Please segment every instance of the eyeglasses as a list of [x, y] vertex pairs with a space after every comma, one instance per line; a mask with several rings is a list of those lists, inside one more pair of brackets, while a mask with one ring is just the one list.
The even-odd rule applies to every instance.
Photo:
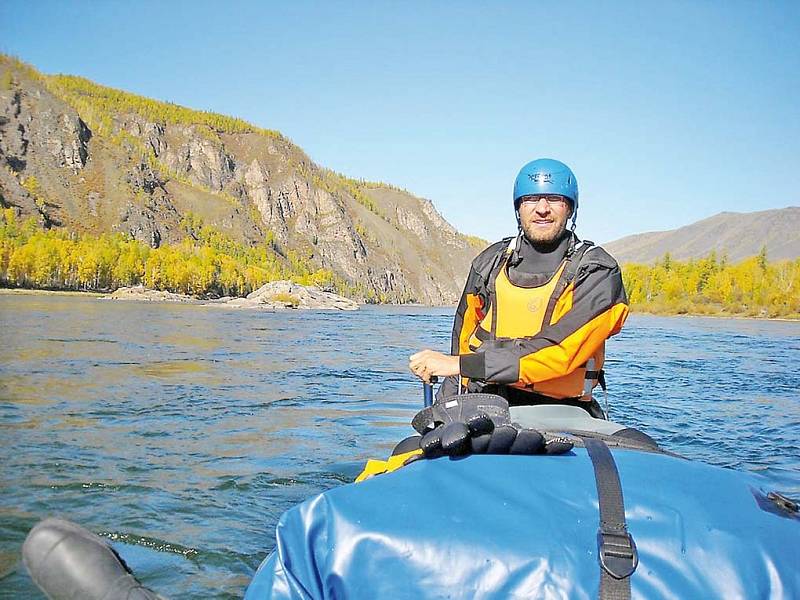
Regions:
[[534, 205], [538, 204], [540, 200], [544, 200], [550, 207], [563, 207], [567, 201], [566, 197], [558, 195], [528, 195], [530, 196], [525, 196], [520, 199], [520, 204], [525, 203], [530, 203]]

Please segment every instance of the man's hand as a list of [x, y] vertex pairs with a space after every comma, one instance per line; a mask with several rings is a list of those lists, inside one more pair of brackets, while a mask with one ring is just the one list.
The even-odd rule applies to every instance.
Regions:
[[412, 373], [426, 383], [430, 383], [431, 376], [445, 376], [459, 375], [460, 369], [459, 356], [454, 356], [445, 354], [431, 350], [426, 349], [411, 356], [409, 360], [409, 367]]

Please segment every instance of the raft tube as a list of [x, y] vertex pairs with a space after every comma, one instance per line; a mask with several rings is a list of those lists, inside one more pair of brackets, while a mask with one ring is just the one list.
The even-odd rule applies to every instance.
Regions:
[[[562, 456], [476, 455], [458, 459], [419, 460], [396, 471], [321, 493], [285, 513], [278, 522], [276, 548], [262, 563], [245, 594], [246, 600], [330, 598], [366, 599], [385, 598], [599, 598], [600, 578], [598, 551], [598, 496], [592, 462], [578, 436], [574, 450]], [[638, 566], [629, 578], [632, 598], [800, 598], [800, 520], [796, 505], [775, 494], [764, 477], [697, 463], [660, 450], [648, 436], [617, 424], [597, 420], [572, 407], [528, 407], [511, 410], [514, 420], [552, 433], [590, 435], [607, 443], [619, 471], [627, 526], [638, 550]]]

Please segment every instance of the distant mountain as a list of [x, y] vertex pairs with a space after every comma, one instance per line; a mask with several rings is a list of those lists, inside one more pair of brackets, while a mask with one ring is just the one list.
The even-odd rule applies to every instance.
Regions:
[[766, 245], [768, 260], [794, 259], [800, 257], [800, 207], [792, 207], [748, 213], [724, 212], [678, 229], [669, 231], [643, 233], [625, 237], [603, 245], [620, 263], [650, 263], [669, 253], [671, 258], [681, 260], [705, 257], [713, 250], [720, 256], [727, 255], [729, 260], [735, 262], [758, 254]]
[[44, 75], [15, 59], [0, 54], [0, 208], [13, 208], [21, 218], [34, 216], [42, 226], [95, 235], [120, 231], [155, 248], [191, 237], [198, 223], [216, 228], [238, 243], [253, 246], [268, 244], [280, 261], [331, 271], [364, 297], [392, 302], [454, 303], [460, 294], [471, 258], [481, 249], [481, 241], [461, 234], [442, 218], [431, 202], [393, 186], [348, 178], [315, 164], [302, 150], [278, 132], [258, 128], [239, 119], [194, 110], [101, 86], [80, 77]]

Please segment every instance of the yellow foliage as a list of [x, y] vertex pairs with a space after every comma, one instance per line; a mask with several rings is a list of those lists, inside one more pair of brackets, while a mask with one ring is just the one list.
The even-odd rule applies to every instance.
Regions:
[[461, 236], [470, 246], [479, 251], [484, 249], [488, 247], [489, 243], [485, 240], [477, 236], [469, 235], [462, 234]]
[[173, 103], [158, 101], [142, 96], [103, 86], [81, 77], [64, 75], [45, 76], [46, 86], [52, 92], [77, 108], [81, 105], [97, 116], [104, 115], [109, 117], [116, 114], [136, 113], [149, 121], [186, 125], [198, 125], [206, 136], [212, 137], [218, 132], [236, 133], [251, 132], [258, 133], [269, 137], [283, 139], [278, 132], [256, 127], [241, 119], [211, 112], [194, 110]]
[[347, 177], [330, 169], [320, 169], [317, 174], [312, 175], [311, 179], [312, 183], [315, 187], [323, 189], [334, 196], [340, 196], [342, 193], [348, 195], [371, 211], [385, 220], [387, 219], [380, 210], [376, 203], [364, 192], [364, 187], [376, 187], [380, 185], [384, 187], [391, 187], [384, 184], [370, 184]]
[[304, 285], [312, 285], [346, 291], [350, 289], [345, 282], [326, 269], [313, 270], [296, 252], [288, 252], [288, 259], [281, 258], [272, 247], [271, 240], [254, 247], [243, 245], [229, 238], [213, 227], [205, 226], [199, 218], [190, 214], [184, 217], [182, 225], [192, 236], [175, 245], [165, 245], [155, 250], [143, 243], [118, 234], [95, 237], [70, 234], [64, 230], [40, 231], [32, 218], [20, 226], [12, 209], [5, 209], [0, 212], [0, 285], [39, 288], [101, 291], [142, 284], [150, 288], [198, 296], [243, 296], [271, 281], [289, 279]]
[[5, 70], [0, 78], [0, 87], [3, 91], [7, 91], [11, 90], [14, 84], [14, 79], [11, 70]]
[[44, 209], [46, 202], [46, 198], [39, 182], [35, 176], [29, 176], [22, 181], [22, 186], [31, 196], [33, 198], [36, 205], [40, 210]]
[[16, 73], [21, 74], [32, 80], [41, 80], [41, 75], [31, 66], [15, 57], [3, 54], [0, 54], [0, 66]]
[[800, 259], [768, 263], [763, 249], [760, 254], [731, 265], [725, 259], [719, 261], [714, 253], [698, 261], [678, 262], [667, 255], [654, 265], [628, 264], [623, 267], [623, 277], [629, 300], [634, 310], [649, 312], [673, 314], [728, 314], [732, 315], [800, 318]]

